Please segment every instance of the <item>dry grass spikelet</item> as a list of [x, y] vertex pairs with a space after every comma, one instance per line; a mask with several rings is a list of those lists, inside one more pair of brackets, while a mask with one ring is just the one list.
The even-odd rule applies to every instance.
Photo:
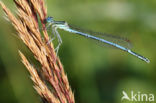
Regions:
[[[35, 59], [39, 61], [41, 65], [40, 72], [43, 76], [44, 74], [44, 79], [41, 79], [36, 69], [32, 66], [24, 55], [20, 50], [19, 53], [22, 59], [23, 64], [25, 65], [31, 76], [31, 78], [34, 83], [34, 87], [40, 96], [48, 101], [48, 103], [75, 103], [74, 96], [71, 89], [69, 85], [68, 79], [65, 73], [62, 65], [58, 57], [57, 57], [52, 43], [48, 43], [49, 39], [48, 33], [47, 32], [45, 28], [46, 27], [44, 21], [46, 18], [47, 11], [44, 0], [13, 0], [16, 5], [18, 18], [16, 18], [6, 6], [1, 2], [0, 3], [0, 4], [8, 18], [13, 25], [14, 27], [17, 31], [19, 36], [27, 47], [30, 49], [33, 54], [35, 58]], [[40, 19], [42, 26], [42, 31], [39, 30], [38, 22]], [[49, 83], [53, 89], [53, 91], [51, 91], [47, 85], [46, 86], [45, 81]], [[43, 33], [43, 36], [41, 36], [41, 32]]]

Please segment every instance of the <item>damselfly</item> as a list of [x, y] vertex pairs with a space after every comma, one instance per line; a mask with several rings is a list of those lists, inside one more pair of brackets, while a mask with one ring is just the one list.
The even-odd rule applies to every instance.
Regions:
[[79, 29], [72, 28], [72, 26], [68, 25], [68, 23], [64, 21], [56, 21], [52, 18], [54, 17], [47, 17], [46, 19], [46, 23], [48, 23], [47, 28], [51, 27], [52, 28], [52, 32], [54, 36], [54, 38], [50, 40], [52, 41], [56, 36], [58, 38], [58, 42], [59, 42], [57, 47], [56, 48], [56, 52], [58, 52], [59, 48], [62, 43], [62, 40], [57, 30], [58, 28], [69, 32], [83, 36], [87, 38], [88, 38], [98, 41], [102, 43], [108, 44], [112, 46], [127, 52], [132, 55], [133, 55], [138, 58], [148, 63], [151, 61], [147, 58], [134, 52], [130, 49], [126, 47], [120, 45], [114, 42], [106, 40], [100, 37], [98, 37], [94, 35], [87, 33], [84, 32]]

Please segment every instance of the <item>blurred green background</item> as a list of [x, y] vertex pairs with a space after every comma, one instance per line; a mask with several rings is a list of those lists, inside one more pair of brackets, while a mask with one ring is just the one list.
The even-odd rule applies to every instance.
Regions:
[[[121, 99], [123, 90], [129, 94], [131, 91], [145, 93], [153, 93], [156, 97], [156, 27], [156, 0], [47, 0], [48, 14], [49, 16], [53, 16], [56, 20], [64, 20], [71, 24], [84, 28], [96, 31], [111, 33], [115, 35], [119, 35], [124, 37], [128, 37], [131, 41], [133, 45], [133, 50], [147, 57], [151, 60], [150, 65], [144, 62], [131, 55], [120, 50], [102, 46], [102, 47], [91, 41], [86, 40], [86, 38], [82, 38], [70, 33], [60, 30], [59, 31], [61, 35], [63, 42], [60, 48], [59, 52], [59, 56], [64, 66], [66, 72], [68, 76], [70, 84], [75, 95], [76, 103], [122, 103]], [[26, 69], [20, 61], [18, 53], [19, 48], [35, 65], [35, 61], [30, 52], [19, 39], [15, 36], [16, 32], [10, 23], [3, 18], [4, 14], [0, 8], [0, 78], [0, 103], [40, 103], [41, 101], [38, 95], [32, 86], [32, 82]], [[11, 9], [14, 14], [16, 9], [14, 4], [13, 4], [12, 0], [3, 0], [6, 5]], [[124, 101], [124, 103], [131, 103], [133, 102]]]

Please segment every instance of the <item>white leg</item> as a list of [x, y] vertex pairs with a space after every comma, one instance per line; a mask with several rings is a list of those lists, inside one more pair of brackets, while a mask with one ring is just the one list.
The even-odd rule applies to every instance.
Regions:
[[57, 28], [54, 28], [54, 31], [56, 35], [58, 40], [58, 44], [56, 48], [55, 49], [56, 53], [58, 53], [59, 48], [62, 43], [62, 40], [59, 33], [58, 34]]
[[58, 44], [55, 49], [56, 55], [58, 52], [59, 48], [62, 43], [62, 40], [59, 33], [58, 34], [57, 27], [54, 25], [51, 26], [52, 30], [52, 34], [55, 36], [53, 37], [49, 40], [47, 44], [51, 42], [57, 37], [58, 43]]
[[[49, 40], [47, 44], [48, 44], [53, 41], [56, 37], [55, 28], [56, 28], [55, 25], [53, 25], [51, 26], [52, 34], [51, 39]], [[55, 37], [52, 37], [53, 36]]]

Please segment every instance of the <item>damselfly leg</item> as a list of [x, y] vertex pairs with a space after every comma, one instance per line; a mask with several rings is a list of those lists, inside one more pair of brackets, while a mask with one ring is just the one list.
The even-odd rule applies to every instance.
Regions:
[[57, 25], [52, 25], [52, 23], [49, 23], [47, 27], [45, 28], [49, 28], [51, 25], [51, 31], [52, 29], [51, 33], [52, 31], [52, 36], [48, 42], [47, 44], [51, 42], [53, 42], [53, 40], [55, 40], [57, 38], [58, 43], [56, 47], [55, 48], [56, 55], [58, 53], [59, 49], [60, 45], [61, 47], [62, 41], [62, 40], [59, 33], [58, 34], [57, 27], [58, 29]]
[[56, 53], [57, 54], [59, 50], [59, 46], [60, 47], [62, 43], [62, 39], [61, 39], [60, 35], [57, 30], [57, 27], [53, 27], [52, 25], [52, 29], [54, 36], [54, 40], [56, 36], [57, 37], [58, 43], [58, 44], [55, 49]]

